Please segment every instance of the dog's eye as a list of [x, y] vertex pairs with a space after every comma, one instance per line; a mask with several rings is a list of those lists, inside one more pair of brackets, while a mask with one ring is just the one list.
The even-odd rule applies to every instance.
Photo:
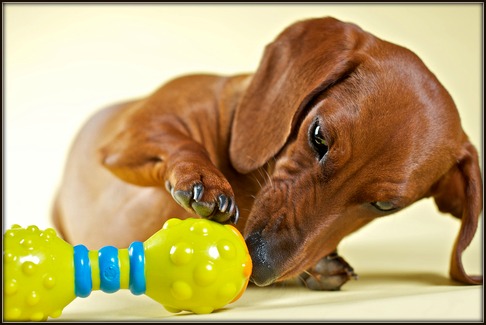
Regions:
[[372, 202], [371, 205], [375, 207], [377, 209], [384, 212], [388, 212], [396, 209], [396, 206], [391, 202], [381, 201], [377, 201], [379, 202]]
[[322, 134], [320, 125], [317, 123], [311, 127], [310, 134], [310, 141], [313, 147], [318, 154], [319, 156], [319, 161], [323, 157], [325, 156], [328, 151], [328, 143], [327, 141]]

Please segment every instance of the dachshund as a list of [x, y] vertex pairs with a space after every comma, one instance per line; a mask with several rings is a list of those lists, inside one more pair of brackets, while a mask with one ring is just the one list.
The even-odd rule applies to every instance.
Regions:
[[96, 112], [82, 128], [74, 141], [67, 159], [64, 175], [53, 205], [53, 222], [64, 238], [73, 244], [83, 243], [93, 250], [107, 244], [123, 247], [134, 241], [144, 241], [159, 229], [168, 218], [203, 217], [222, 223], [235, 223], [244, 236], [253, 261], [252, 282], [261, 287], [299, 276], [304, 285], [314, 290], [337, 290], [355, 275], [353, 268], [337, 253], [337, 246], [343, 238], [372, 221], [397, 212], [424, 198], [433, 198], [439, 210], [461, 220], [461, 227], [451, 255], [450, 278], [466, 284], [482, 284], [482, 276], [470, 276], [463, 268], [461, 256], [475, 234], [482, 209], [482, 181], [477, 151], [462, 128], [458, 111], [449, 93], [415, 53], [405, 48], [378, 38], [352, 23], [343, 22], [331, 17], [301, 20], [286, 28], [266, 48], [255, 73], [226, 76], [203, 74], [181, 76], [166, 83], [149, 96], [119, 103]]

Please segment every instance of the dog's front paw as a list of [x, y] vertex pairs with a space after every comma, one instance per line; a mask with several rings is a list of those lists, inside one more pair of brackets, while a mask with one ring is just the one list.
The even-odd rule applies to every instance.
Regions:
[[203, 168], [200, 166], [188, 166], [184, 164], [179, 164], [174, 170], [165, 184], [167, 189], [177, 203], [187, 210], [205, 218], [213, 220], [222, 223], [229, 221], [236, 223], [239, 216], [239, 211], [230, 185], [222, 174], [218, 171], [211, 168]]
[[358, 277], [351, 266], [341, 257], [335, 252], [318, 261], [318, 263], [313, 267], [307, 270], [299, 276], [301, 283], [311, 290], [323, 290], [332, 291], [339, 290], [343, 284], [344, 284], [352, 278], [357, 279]]

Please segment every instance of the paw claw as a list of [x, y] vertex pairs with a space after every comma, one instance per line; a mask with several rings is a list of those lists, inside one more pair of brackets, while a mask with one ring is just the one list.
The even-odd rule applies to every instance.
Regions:
[[225, 211], [226, 213], [226, 208], [228, 207], [229, 199], [224, 195], [222, 194], [218, 196], [218, 202], [219, 210], [224, 213]]
[[234, 215], [231, 216], [231, 219], [230, 219], [233, 224], [236, 224], [238, 222], [239, 216], [239, 210], [237, 206], [235, 204], [235, 210], [236, 210]]
[[194, 184], [193, 191], [194, 195], [193, 196], [193, 200], [197, 201], [196, 202], [200, 201], [203, 195], [204, 191], [204, 189], [203, 184], [196, 184], [195, 186]]
[[234, 223], [237, 223], [232, 220], [238, 221], [239, 216], [239, 211], [237, 207], [233, 198], [228, 197], [222, 194], [218, 196], [218, 209], [212, 218], [214, 220], [221, 223], [226, 222], [229, 220]]
[[234, 210], [236, 206], [234, 200], [230, 199], [229, 198], [229, 203], [227, 208], [226, 211], [228, 214], [232, 215], [234, 212]]

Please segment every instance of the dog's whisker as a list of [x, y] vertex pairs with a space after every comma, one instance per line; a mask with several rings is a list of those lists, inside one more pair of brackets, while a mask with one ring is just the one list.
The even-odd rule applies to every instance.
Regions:
[[[305, 270], [301, 273], [304, 273], [312, 277], [315, 276], [307, 270]], [[300, 275], [299, 276], [300, 278]]]
[[274, 188], [274, 184], [271, 176], [267, 169], [264, 170], [268, 178], [270, 184], [272, 188]]
[[250, 199], [256, 200], [256, 195], [252, 194], [250, 195], [246, 195], [247, 198], [252, 198]]
[[309, 287], [309, 282], [308, 284], [309, 278], [310, 278], [314, 279], [317, 283], [321, 282], [321, 279], [319, 277], [307, 270], [304, 270], [303, 272], [298, 275], [298, 279], [300, 279], [300, 281], [307, 289], [311, 289], [313, 288]]
[[253, 179], [257, 182], [261, 190], [263, 187], [263, 185], [262, 184], [256, 175], [253, 175]]
[[[266, 182], [264, 173], [262, 172], [263, 168], [264, 167], [259, 167], [257, 170], [261, 177], [264, 182], [264, 185], [266, 185]], [[262, 188], [260, 181], [259, 183], [261, 188]], [[257, 178], [256, 175], [255, 178]]]
[[302, 280], [300, 282], [307, 288], [309, 289], [306, 279], [307, 278], [304, 278], [301, 274], [300, 276], [299, 274], [298, 279]]
[[255, 177], [255, 179], [258, 183], [260, 187], [261, 190], [264, 186], [265, 185], [261, 185], [263, 184], [258, 180], [259, 179]]
[[314, 274], [307, 270], [306, 269], [303, 273], [307, 274], [308, 276], [313, 278], [318, 281], [319, 281], [319, 278]]

